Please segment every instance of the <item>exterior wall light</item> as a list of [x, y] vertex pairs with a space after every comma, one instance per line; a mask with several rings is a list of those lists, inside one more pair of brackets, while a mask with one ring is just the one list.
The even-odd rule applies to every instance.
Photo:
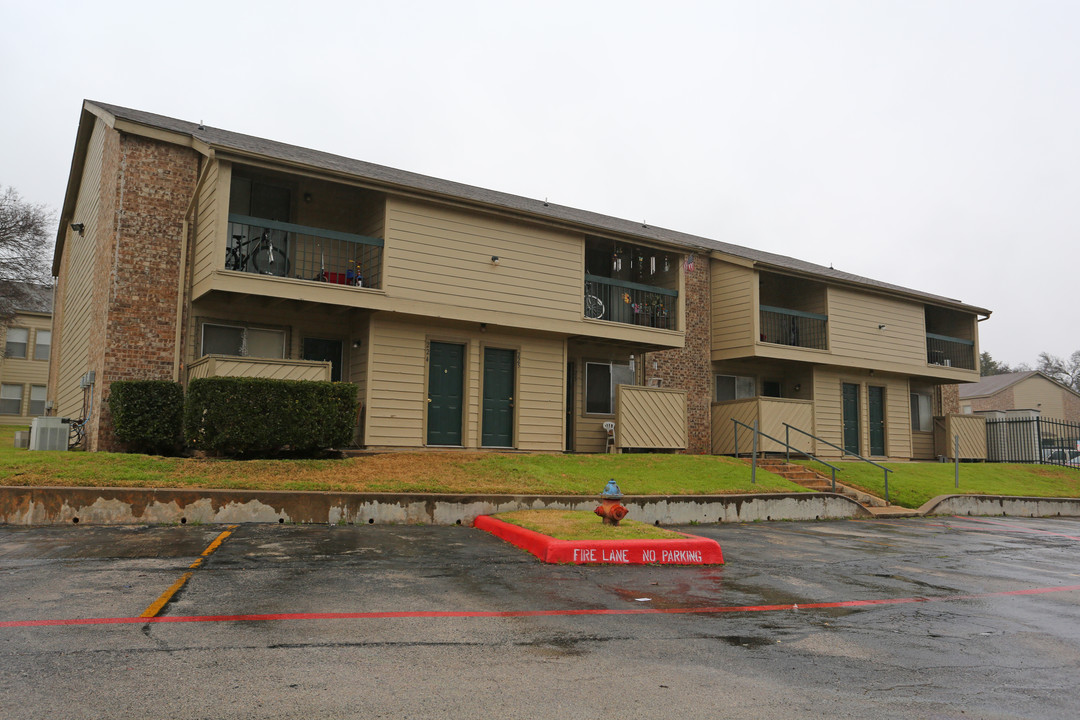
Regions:
[[84, 236], [85, 227], [84, 223], [72, 223], [70, 227], [74, 231], [78, 233], [80, 237]]
[[498, 255], [494, 255], [492, 256], [491, 257], [491, 263], [496, 266], [500, 264], [500, 259]]

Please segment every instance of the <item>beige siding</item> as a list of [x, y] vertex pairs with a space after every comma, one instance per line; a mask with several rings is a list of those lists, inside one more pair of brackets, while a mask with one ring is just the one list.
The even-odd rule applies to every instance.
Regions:
[[660, 449], [685, 449], [687, 445], [687, 391], [624, 385], [619, 385], [616, 392], [615, 445], [619, 448]]
[[[26, 359], [0, 356], [0, 384], [22, 386], [22, 405], [18, 415], [0, 415], [0, 424], [28, 424], [32, 418], [29, 411], [31, 386], [47, 386], [48, 381], [49, 361], [34, 359], [34, 350], [38, 331], [49, 331], [51, 327], [51, 316], [34, 314], [35, 315], [17, 314], [8, 327], [21, 328], [28, 330]], [[6, 345], [6, 328], [0, 328], [0, 350]]]
[[[584, 242], [582, 236], [477, 213], [395, 198], [387, 203], [386, 246], [384, 250], [384, 287], [394, 298], [432, 303], [431, 316], [446, 316], [449, 310], [461, 317], [469, 311], [488, 311], [495, 309], [518, 316], [526, 326], [530, 317], [575, 322], [582, 318], [584, 271], [582, 257]], [[492, 264], [491, 257], [499, 256], [499, 265]]]
[[1039, 409], [1043, 418], [1065, 419], [1065, 408], [1064, 397], [1067, 392], [1047, 379], [1037, 375], [1025, 379], [1013, 386], [1014, 407], [1018, 409]]
[[95, 124], [88, 147], [74, 218], [85, 225], [84, 237], [69, 231], [64, 248], [65, 279], [61, 295], [55, 301], [63, 306], [61, 325], [53, 339], [55, 345], [59, 344], [57, 334], [63, 338], [57, 378], [57, 387], [49, 390], [55, 402], [55, 415], [69, 417], [81, 417], [84, 394], [78, 381], [90, 367], [90, 334], [94, 315], [100, 311], [93, 302], [95, 255], [98, 247], [105, 244], [105, 235], [113, 231], [111, 219], [100, 217], [101, 176], [106, 135], [111, 132], [99, 119]]
[[[733, 419], [752, 427], [757, 420], [760, 432], [782, 441], [785, 437], [785, 423], [813, 434], [813, 405], [810, 401], [757, 397], [748, 399], [712, 403], [712, 452], [716, 454], [732, 454], [736, 452], [736, 427]], [[812, 452], [812, 442], [808, 436], [792, 431], [788, 440], [794, 451]], [[751, 453], [753, 438], [752, 431], [744, 427], [738, 427], [738, 453]], [[783, 443], [759, 436], [758, 452], [785, 452], [786, 448]]]
[[720, 261], [713, 259], [711, 269], [711, 323], [712, 347], [715, 359], [743, 354], [755, 345], [755, 318], [757, 275], [753, 269]]
[[426, 400], [427, 344], [432, 341], [464, 344], [466, 351], [464, 389], [463, 446], [474, 449], [480, 446], [480, 436], [483, 348], [488, 347], [510, 349], [517, 353], [518, 365], [516, 376], [514, 446], [519, 449], [538, 451], [560, 451], [563, 446], [564, 421], [565, 367], [564, 340], [498, 332], [483, 332], [475, 328], [456, 329], [377, 316], [372, 320], [370, 360], [368, 370], [368, 406], [366, 410], [366, 444], [370, 446], [401, 447], [423, 447], [426, 442]]
[[926, 348], [924, 314], [923, 306], [917, 303], [884, 297], [832, 286], [829, 290], [829, 346], [832, 354], [867, 362], [899, 363], [922, 367], [926, 366]]
[[220, 173], [221, 163], [212, 160], [206, 170], [207, 173], [199, 192], [195, 222], [195, 242], [193, 282], [196, 286], [200, 283], [206, 281], [214, 270], [224, 267], [224, 255], [218, 253], [218, 235], [224, 226], [220, 221], [223, 214], [227, 214], [227, 193], [222, 189], [221, 180], [228, 177], [228, 172]]
[[912, 431], [912, 458], [924, 460], [935, 458], [934, 434], [930, 432]]
[[[607, 434], [603, 427], [604, 422], [615, 421], [615, 414], [595, 415], [585, 413], [585, 397], [586, 363], [591, 362], [627, 364], [631, 352], [624, 348], [610, 345], [584, 343], [574, 345], [568, 356], [574, 365], [573, 452], [583, 453], [600, 453], [606, 450]], [[565, 398], [566, 392], [565, 385], [562, 391]]]
[[268, 359], [212, 355], [201, 358], [189, 366], [188, 380], [212, 377], [245, 377], [290, 380], [329, 381], [331, 376], [331, 363], [325, 362]]
[[[868, 387], [876, 386], [885, 388], [885, 433], [886, 453], [890, 458], [907, 459], [912, 458], [912, 448], [910, 410], [910, 390], [907, 378], [884, 373], [871, 376], [869, 372], [831, 368], [816, 368], [814, 375], [814, 422], [817, 436], [835, 445], [842, 446], [842, 384], [849, 383], [859, 385], [860, 455], [869, 456], [869, 426]], [[824, 443], [816, 443], [815, 454], [828, 458], [841, 457], [842, 452]]]

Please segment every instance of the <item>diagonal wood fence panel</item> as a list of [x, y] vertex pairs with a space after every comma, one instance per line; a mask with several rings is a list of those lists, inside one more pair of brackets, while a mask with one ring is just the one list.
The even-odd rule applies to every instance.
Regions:
[[251, 377], [275, 379], [329, 381], [331, 377], [331, 363], [327, 361], [315, 361], [212, 355], [206, 355], [191, 363], [188, 368], [188, 380], [209, 377]]
[[615, 441], [616, 448], [651, 449], [685, 449], [687, 445], [687, 392], [682, 390], [625, 385], [618, 385], [616, 391]]

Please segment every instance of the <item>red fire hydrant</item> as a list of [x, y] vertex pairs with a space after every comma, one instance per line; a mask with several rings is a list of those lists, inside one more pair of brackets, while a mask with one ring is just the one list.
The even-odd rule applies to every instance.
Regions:
[[603, 519], [604, 525], [610, 525], [617, 526], [622, 519], [628, 514], [628, 509], [619, 502], [623, 496], [615, 480], [611, 478], [601, 495], [601, 505], [597, 506], [594, 512]]

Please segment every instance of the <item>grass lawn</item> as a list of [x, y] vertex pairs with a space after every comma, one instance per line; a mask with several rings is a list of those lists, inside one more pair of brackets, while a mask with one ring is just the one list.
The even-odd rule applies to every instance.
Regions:
[[685, 535], [649, 524], [626, 519], [622, 520], [618, 526], [604, 525], [600, 517], [591, 512], [581, 511], [549, 510], [522, 510], [495, 515], [494, 518], [561, 540], [573, 541], [584, 540], [674, 539], [686, 539]]
[[[935, 496], [949, 494], [978, 494], [1056, 497], [1080, 497], [1080, 469], [1055, 466], [993, 463], [960, 463], [959, 489], [955, 488], [955, 469], [952, 463], [927, 462], [923, 463], [881, 463], [893, 471], [889, 476], [890, 498], [893, 504], [915, 509]], [[884, 471], [865, 463], [848, 461], [837, 464], [843, 470], [837, 474], [837, 482], [864, 490], [880, 497], [884, 497]], [[799, 462], [820, 471], [821, 465], [808, 461]]]
[[624, 494], [712, 494], [758, 492], [795, 492], [807, 490], [773, 474], [759, 470], [756, 484], [750, 484], [750, 468], [744, 462], [713, 456], [625, 454], [621, 455], [541, 455], [444, 452], [396, 453], [335, 460], [245, 460], [169, 458], [133, 454], [66, 452], [32, 452], [12, 447], [16, 428], [0, 426], [0, 485], [192, 488], [479, 494], [538, 494], [599, 495], [609, 478], [615, 478]]

